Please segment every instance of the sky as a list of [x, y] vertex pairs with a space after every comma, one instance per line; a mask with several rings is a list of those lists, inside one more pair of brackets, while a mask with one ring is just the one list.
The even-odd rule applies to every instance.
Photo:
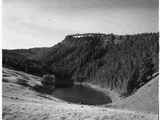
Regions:
[[38, 47], [45, 47], [52, 46], [63, 40], [66, 34], [100, 32], [104, 33], [127, 34], [131, 34], [147, 32], [158, 32], [158, 0], [3, 0], [2, 5], [2, 39], [2, 48], [7, 49], [27, 48]]

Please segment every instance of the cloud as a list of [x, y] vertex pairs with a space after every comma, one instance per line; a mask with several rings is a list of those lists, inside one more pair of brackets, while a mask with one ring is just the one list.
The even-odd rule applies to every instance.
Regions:
[[23, 48], [43, 46], [51, 46], [59, 42], [64, 38], [65, 34], [70, 34], [80, 32], [80, 33], [91, 32], [99, 32], [124, 34], [126, 33], [151, 32], [158, 31], [158, 3], [157, 5], [158, 0], [65, 0], [61, 1], [57, 0], [5, 0], [3, 4], [3, 48]]

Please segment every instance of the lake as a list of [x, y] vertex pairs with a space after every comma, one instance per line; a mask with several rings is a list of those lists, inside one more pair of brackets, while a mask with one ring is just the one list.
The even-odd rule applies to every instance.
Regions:
[[75, 85], [69, 88], [56, 88], [53, 92], [52, 94], [53, 96], [69, 102], [81, 104], [92, 105], [99, 105], [106, 104], [112, 102], [110, 98], [110, 97], [107, 96], [102, 92], [96, 90], [87, 86], [77, 85]]

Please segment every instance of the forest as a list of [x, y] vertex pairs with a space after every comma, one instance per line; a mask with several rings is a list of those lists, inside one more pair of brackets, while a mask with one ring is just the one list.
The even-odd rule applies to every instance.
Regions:
[[158, 66], [159, 46], [158, 42], [159, 37], [159, 33], [145, 33], [130, 35], [121, 35], [98, 33], [88, 33], [84, 34], [80, 34], [80, 37], [74, 37], [77, 35], [67, 35], [63, 41], [51, 47], [45, 48], [18, 49], [12, 50], [8, 50], [4, 49], [2, 52], [3, 66], [6, 67], [40, 76], [42, 76], [45, 74], [54, 74], [59, 80], [67, 82], [72, 82], [70, 81], [79, 82], [88, 82], [94, 84], [100, 85], [101, 87], [108, 88], [117, 92], [123, 96], [127, 96], [135, 92], [139, 88], [148, 82], [151, 78], [154, 73], [158, 72]]

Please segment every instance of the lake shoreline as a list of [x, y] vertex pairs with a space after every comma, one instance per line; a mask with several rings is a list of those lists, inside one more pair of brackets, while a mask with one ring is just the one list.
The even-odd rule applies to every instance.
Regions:
[[84, 82], [82, 83], [76, 82], [75, 81], [74, 85], [80, 85], [88, 87], [95, 90], [99, 92], [101, 92], [106, 96], [110, 97], [112, 101], [112, 102], [108, 104], [110, 104], [114, 102], [116, 102], [122, 99], [122, 97], [120, 97], [120, 95], [114, 91], [109, 89], [103, 88], [101, 86], [93, 84], [94, 83]]

